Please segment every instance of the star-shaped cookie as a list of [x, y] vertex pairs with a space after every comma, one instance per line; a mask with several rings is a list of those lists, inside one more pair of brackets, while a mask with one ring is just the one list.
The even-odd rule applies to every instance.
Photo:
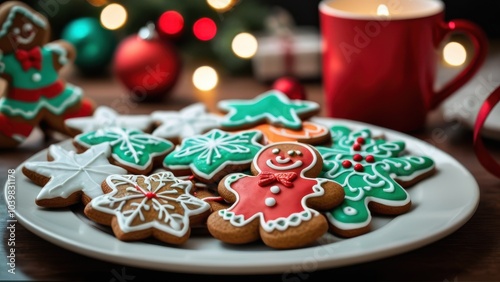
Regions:
[[221, 124], [224, 129], [231, 130], [246, 129], [254, 126], [258, 124], [267, 123], [277, 126], [293, 129], [301, 129], [302, 125], [302, 121], [319, 113], [320, 109], [320, 105], [312, 101], [296, 100], [291, 100], [282, 92], [275, 90], [270, 90], [258, 96], [251, 100], [223, 100], [218, 103], [218, 108], [226, 114]]
[[178, 245], [187, 241], [190, 235], [192, 225], [200, 225], [210, 213], [210, 205], [194, 196], [190, 192], [192, 188], [192, 182], [178, 179], [170, 172], [159, 172], [149, 176], [137, 175], [110, 175], [102, 184], [102, 188], [105, 194], [93, 199], [84, 209], [85, 215], [95, 222], [106, 225], [111, 226], [114, 233], [117, 238], [124, 241], [135, 241], [152, 237], [167, 243]]
[[110, 164], [108, 159], [111, 154], [111, 148], [106, 143], [93, 147], [81, 154], [77, 154], [73, 151], [68, 151], [57, 145], [52, 145], [48, 148], [50, 161], [39, 161], [27, 162], [23, 167], [23, 173], [36, 184], [43, 186], [35, 201], [37, 205], [50, 208], [65, 207], [81, 202], [86, 205], [91, 199], [103, 194], [101, 187], [101, 183], [111, 174], [123, 174], [127, 171], [120, 167]]

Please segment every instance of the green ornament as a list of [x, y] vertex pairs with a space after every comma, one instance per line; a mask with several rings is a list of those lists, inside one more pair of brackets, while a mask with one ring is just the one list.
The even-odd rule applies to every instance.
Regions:
[[74, 20], [62, 30], [61, 38], [72, 44], [76, 48], [77, 55], [74, 63], [83, 74], [93, 74], [101, 72], [108, 67], [112, 59], [114, 51], [117, 45], [117, 40], [113, 32], [102, 27], [98, 19], [87, 17]]

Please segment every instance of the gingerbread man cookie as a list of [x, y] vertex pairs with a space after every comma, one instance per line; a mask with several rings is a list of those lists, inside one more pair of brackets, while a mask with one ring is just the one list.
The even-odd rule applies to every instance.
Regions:
[[333, 145], [329, 147], [317, 147], [324, 160], [324, 167], [321, 176], [340, 183], [344, 188], [346, 197], [342, 204], [326, 213], [332, 233], [344, 237], [352, 237], [361, 235], [371, 231], [372, 213], [396, 216], [408, 212], [412, 204], [410, 196], [405, 189], [436, 172], [434, 162], [431, 158], [423, 156], [416, 156], [405, 154], [405, 143], [401, 141], [388, 141], [383, 138], [374, 139], [370, 130], [365, 129], [354, 131], [344, 126], [333, 126], [330, 130], [332, 131]]
[[6, 91], [0, 99], [0, 148], [14, 147], [18, 145], [29, 136], [35, 127], [43, 124], [44, 129], [66, 133], [64, 119], [71, 117], [91, 115], [94, 107], [90, 101], [83, 99], [83, 93], [81, 88], [65, 82], [59, 77], [59, 70], [73, 60], [75, 56], [75, 50], [69, 43], [60, 40], [48, 43], [50, 32], [49, 24], [46, 18], [22, 2], [12, 1], [6, 1], [0, 7], [0, 77], [7, 82]]
[[262, 148], [254, 158], [251, 169], [253, 175], [238, 173], [230, 174], [220, 181], [218, 188], [219, 194], [227, 201], [232, 204], [230, 208], [220, 210], [211, 214], [207, 221], [207, 226], [212, 236], [224, 242], [232, 244], [246, 244], [261, 239], [267, 246], [278, 249], [286, 249], [302, 247], [311, 244], [328, 231], [328, 223], [320, 211], [328, 210], [340, 204], [344, 198], [343, 188], [337, 183], [325, 179], [317, 178], [322, 168], [322, 158], [314, 147], [306, 144], [295, 142], [282, 142], [268, 145]]

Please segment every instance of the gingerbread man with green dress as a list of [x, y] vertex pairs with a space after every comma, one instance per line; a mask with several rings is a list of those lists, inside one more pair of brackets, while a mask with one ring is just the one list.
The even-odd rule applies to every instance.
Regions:
[[0, 5], [0, 77], [7, 83], [0, 95], [0, 149], [16, 147], [29, 137], [35, 127], [39, 126], [45, 130], [49, 130], [67, 134], [64, 124], [64, 120], [71, 117], [88, 116], [92, 114], [94, 106], [90, 100], [84, 99], [82, 89], [78, 87], [65, 82], [59, 75], [59, 70], [64, 66], [70, 63], [76, 56], [75, 50], [70, 43], [60, 40], [49, 43], [50, 29], [48, 21], [45, 17], [22, 2], [8, 1]]

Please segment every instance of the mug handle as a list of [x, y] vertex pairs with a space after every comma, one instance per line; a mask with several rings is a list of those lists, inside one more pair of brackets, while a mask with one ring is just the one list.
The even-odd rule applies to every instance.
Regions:
[[477, 116], [474, 127], [473, 137], [473, 141], [475, 153], [479, 161], [485, 169], [500, 179], [500, 165], [488, 152], [484, 144], [480, 134], [481, 130], [482, 129], [487, 118], [495, 106], [500, 100], [500, 86], [494, 91], [492, 92], [484, 102], [481, 107]]
[[442, 39], [447, 35], [452, 33], [459, 32], [466, 34], [472, 41], [474, 48], [474, 56], [466, 67], [453, 79], [449, 82], [438, 92], [434, 95], [431, 101], [430, 108], [431, 110], [437, 108], [442, 102], [466, 83], [468, 82], [479, 69], [485, 61], [488, 50], [488, 40], [482, 29], [478, 26], [470, 21], [457, 19], [444, 24], [443, 28], [444, 32]]

